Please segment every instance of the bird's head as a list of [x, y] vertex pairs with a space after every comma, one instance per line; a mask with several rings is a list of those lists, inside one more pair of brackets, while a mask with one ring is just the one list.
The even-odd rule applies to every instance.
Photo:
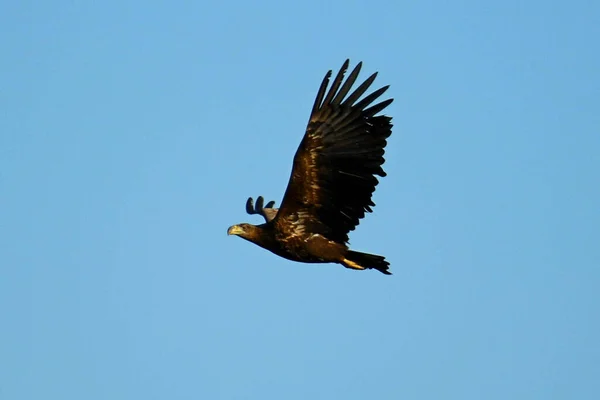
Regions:
[[240, 237], [244, 239], [262, 246], [268, 241], [271, 235], [264, 229], [267, 224], [259, 225], [254, 225], [246, 223], [241, 223], [229, 227], [227, 231], [228, 235], [235, 235]]
[[250, 224], [246, 223], [240, 223], [242, 224], [237, 224], [232, 226], [228, 228], [227, 233], [229, 235], [234, 235], [239, 236], [243, 238], [246, 238], [253, 230], [254, 226]]

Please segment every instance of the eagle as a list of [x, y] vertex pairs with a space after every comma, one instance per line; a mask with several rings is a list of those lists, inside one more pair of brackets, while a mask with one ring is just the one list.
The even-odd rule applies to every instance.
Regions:
[[274, 208], [274, 202], [270, 201], [265, 206], [263, 197], [259, 195], [255, 205], [251, 196], [246, 203], [246, 213], [264, 216], [265, 223], [258, 225], [243, 223], [228, 227], [227, 235], [236, 235], [280, 256], [293, 261], [308, 263], [336, 263], [353, 270], [374, 269], [390, 276], [389, 264], [383, 256], [349, 250], [349, 232], [354, 230], [364, 216], [375, 206], [371, 198], [379, 181], [376, 176], [386, 177], [383, 169], [385, 148], [392, 131], [391, 117], [378, 114], [393, 102], [392, 98], [373, 104], [390, 86], [385, 86], [360, 99], [373, 83], [378, 73], [372, 75], [351, 92], [362, 66], [361, 61], [344, 80], [350, 62], [346, 60], [328, 90], [332, 70], [327, 71], [318, 91], [304, 136], [295, 154], [290, 178], [280, 208]]

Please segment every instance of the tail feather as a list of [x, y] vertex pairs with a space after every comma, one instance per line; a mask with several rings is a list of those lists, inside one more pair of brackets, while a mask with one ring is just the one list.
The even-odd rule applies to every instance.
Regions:
[[349, 250], [346, 255], [342, 263], [348, 268], [355, 269], [375, 269], [386, 275], [391, 275], [391, 272], [389, 272], [389, 262], [387, 262], [383, 256], [376, 255], [358, 252]]

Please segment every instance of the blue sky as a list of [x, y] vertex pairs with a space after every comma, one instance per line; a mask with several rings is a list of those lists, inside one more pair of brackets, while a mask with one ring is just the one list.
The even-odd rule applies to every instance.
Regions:
[[[0, 399], [529, 399], [597, 399], [600, 395], [599, 243], [600, 57], [596, 47], [600, 32], [600, 4], [594, 1], [414, 2], [299, 2], [294, 5], [275, 2], [109, 2], [4, 2], [0, 7], [0, 361]], [[389, 84], [394, 103], [387, 109], [396, 124], [386, 152], [386, 176], [375, 193], [376, 208], [350, 237], [354, 249], [386, 255], [395, 275], [350, 271], [339, 266], [294, 264], [226, 233], [229, 224], [261, 221], [244, 213], [247, 196], [281, 200], [316, 91], [326, 70], [339, 68], [345, 59], [364, 62], [362, 77], [379, 70], [377, 85]]]

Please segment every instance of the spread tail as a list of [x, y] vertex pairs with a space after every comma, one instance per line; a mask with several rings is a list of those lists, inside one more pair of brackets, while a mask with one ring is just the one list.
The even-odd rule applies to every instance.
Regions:
[[389, 272], [389, 264], [383, 256], [375, 255], [353, 251], [349, 250], [346, 254], [344, 259], [342, 262], [343, 265], [348, 268], [361, 270], [368, 269], [375, 269], [386, 275], [391, 275], [391, 272]]

